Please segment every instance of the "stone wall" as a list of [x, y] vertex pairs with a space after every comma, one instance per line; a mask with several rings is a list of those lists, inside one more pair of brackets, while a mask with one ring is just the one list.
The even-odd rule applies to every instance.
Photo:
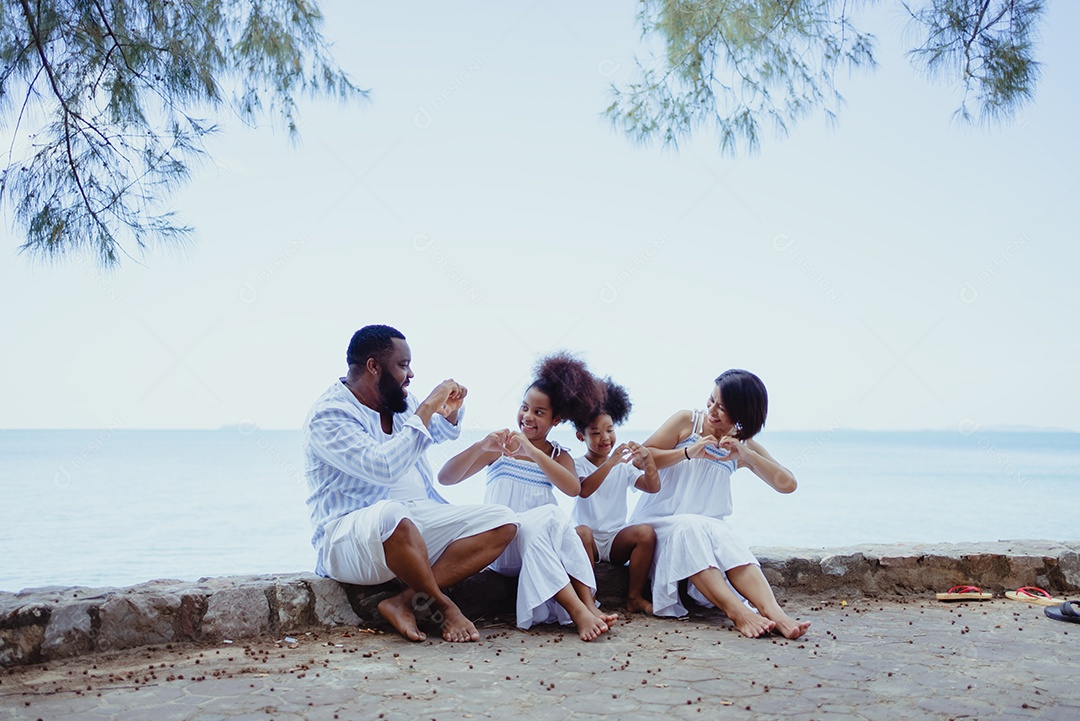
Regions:
[[[213, 642], [292, 633], [316, 626], [381, 624], [376, 603], [398, 590], [394, 584], [372, 587], [350, 586], [307, 573], [201, 579], [197, 582], [159, 580], [125, 588], [48, 587], [13, 593], [0, 592], [0, 666], [27, 664], [95, 652], [182, 641]], [[926, 594], [960, 584], [972, 584], [997, 593], [1032, 584], [1061, 595], [1080, 592], [1080, 542], [1011, 541], [980, 544], [892, 544], [816, 550], [783, 548], [754, 549], [779, 597], [795, 593], [835, 596]], [[451, 594], [469, 617], [500, 615], [513, 617], [514, 581], [486, 571], [452, 589]], [[615, 608], [626, 595], [626, 570], [602, 564], [597, 573], [600, 601]]]

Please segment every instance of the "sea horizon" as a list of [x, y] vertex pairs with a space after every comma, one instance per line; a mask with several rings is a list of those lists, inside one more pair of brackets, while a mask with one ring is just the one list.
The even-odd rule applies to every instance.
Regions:
[[[43, 586], [123, 586], [158, 578], [190, 580], [210, 576], [311, 571], [314, 566], [299, 429], [272, 430], [247, 426], [221, 429], [0, 429], [0, 492], [6, 516], [0, 532], [0, 591]], [[1080, 434], [1066, 430], [1019, 433], [966, 426], [948, 431], [867, 431], [839, 428], [804, 431], [764, 430], [758, 439], [799, 481], [794, 494], [778, 494], [744, 468], [733, 475], [734, 512], [727, 522], [749, 545], [827, 548], [872, 543], [956, 543], [1027, 539], [1070, 541], [1080, 537], [1080, 494], [1062, 491], [1080, 487]], [[488, 431], [465, 427], [459, 440], [431, 446], [426, 455], [434, 469]], [[454, 486], [438, 489], [452, 503], [483, 502], [483, 473]], [[578, 456], [585, 450], [565, 424], [549, 436]], [[619, 428], [619, 439], [643, 440], [650, 432]], [[569, 510], [574, 500], [557, 493], [559, 505]]]

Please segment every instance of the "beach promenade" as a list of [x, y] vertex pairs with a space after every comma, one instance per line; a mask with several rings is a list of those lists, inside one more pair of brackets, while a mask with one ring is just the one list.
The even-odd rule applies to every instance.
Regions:
[[[525, 632], [514, 628], [507, 601], [490, 577], [463, 591], [463, 607], [475, 616], [483, 638], [476, 644], [448, 644], [437, 638], [410, 644], [369, 615], [379, 595], [338, 588], [309, 576], [192, 583], [183, 592], [165, 582], [112, 591], [67, 589], [0, 595], [0, 652], [6, 652], [6, 668], [0, 668], [0, 719], [437, 719], [509, 718], [519, 721], [589, 718], [862, 719], [1080, 719], [1080, 686], [1074, 680], [1080, 653], [1080, 625], [1046, 619], [1042, 608], [999, 597], [1020, 573], [1075, 599], [1077, 545], [1014, 542], [966, 549], [934, 546], [900, 555], [897, 546], [764, 559], [765, 571], [785, 583], [777, 593], [790, 614], [813, 623], [806, 637], [747, 639], [731, 629], [722, 614], [697, 608], [681, 620], [626, 616], [608, 633], [592, 643], [581, 643], [573, 629], [547, 626]], [[999, 596], [992, 601], [945, 604], [910, 583], [941, 584], [962, 572]], [[620, 576], [608, 567], [601, 580], [606, 607], [614, 607]], [[158, 642], [139, 644], [135, 633], [158, 634]], [[310, 594], [305, 604], [286, 590], [302, 588]], [[14, 644], [36, 634], [41, 629], [39, 646]], [[246, 611], [256, 602], [262, 616], [254, 622]], [[199, 588], [206, 594], [202, 605], [193, 601]], [[80, 627], [80, 613], [93, 622]]]
[[936, 602], [798, 597], [785, 604], [797, 616], [814, 622], [806, 638], [791, 642], [777, 637], [750, 640], [727, 628], [721, 615], [704, 611], [682, 621], [631, 616], [595, 643], [581, 643], [571, 629], [548, 627], [524, 633], [507, 624], [481, 620], [482, 642], [452, 645], [439, 640], [412, 644], [391, 633], [342, 628], [299, 634], [293, 644], [281, 638], [210, 644], [179, 643], [7, 669], [0, 678], [0, 719], [198, 719], [387, 719], [506, 719], [546, 721], [593, 718], [858, 719], [1048, 719], [1074, 721], [1080, 717], [1080, 691], [1074, 674], [1080, 654], [1080, 626], [1051, 621], [1036, 607], [1005, 600], [947, 605]]

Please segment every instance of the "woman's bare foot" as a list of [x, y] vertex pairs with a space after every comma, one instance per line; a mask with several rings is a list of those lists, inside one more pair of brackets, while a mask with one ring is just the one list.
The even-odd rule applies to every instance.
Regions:
[[727, 614], [734, 624], [737, 630], [745, 636], [749, 638], [758, 638], [773, 630], [776, 626], [775, 622], [756, 613], [744, 608], [740, 611]]
[[811, 625], [811, 622], [798, 622], [785, 615], [785, 618], [777, 622], [773, 631], [782, 635], [788, 639], [793, 640], [799, 638], [804, 635]]
[[409, 603], [400, 594], [380, 602], [377, 607], [379, 612], [398, 632], [411, 641], [422, 641], [426, 639], [426, 635], [418, 629], [415, 616]]
[[441, 610], [444, 616], [444, 621], [442, 625], [442, 633], [444, 640], [451, 642], [474, 642], [479, 640], [480, 635], [474, 625], [460, 610], [455, 604], [451, 603]]
[[632, 597], [628, 599], [627, 610], [631, 613], [638, 613], [653, 614], [653, 604], [645, 598], [638, 596], [640, 597]]
[[580, 639], [587, 642], [595, 639], [609, 630], [609, 626], [600, 615], [594, 613], [587, 607], [583, 606], [580, 610], [570, 611], [571, 618], [578, 630]]

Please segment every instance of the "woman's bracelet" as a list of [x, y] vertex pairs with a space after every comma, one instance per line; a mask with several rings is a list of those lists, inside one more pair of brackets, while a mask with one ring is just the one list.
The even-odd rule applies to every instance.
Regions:
[[686, 458], [686, 460], [690, 460], [690, 455], [689, 457], [688, 451], [686, 447], [684, 447], [684, 455]]

